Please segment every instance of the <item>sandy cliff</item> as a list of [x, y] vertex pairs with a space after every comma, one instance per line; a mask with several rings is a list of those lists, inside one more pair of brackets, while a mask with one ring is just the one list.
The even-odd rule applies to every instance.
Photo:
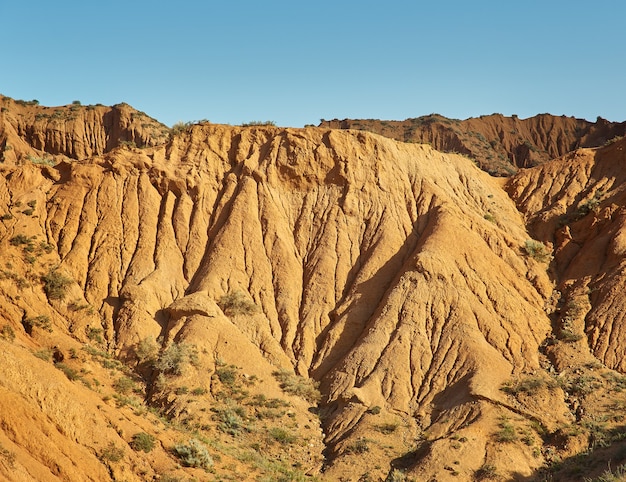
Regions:
[[596, 123], [571, 117], [542, 114], [525, 119], [515, 116], [509, 117], [498, 114], [487, 115], [463, 120], [449, 119], [437, 114], [399, 121], [385, 121], [369, 119], [351, 119], [322, 121], [319, 127], [366, 130], [405, 142], [426, 143], [443, 152], [457, 152], [473, 158], [481, 168], [496, 176], [508, 176], [516, 172], [520, 168], [528, 168], [561, 156], [578, 148], [599, 147], [626, 133], [626, 123], [611, 122], [598, 117]]
[[[253, 480], [385, 480], [463, 480], [538, 476], [542, 467], [596, 447], [599, 419], [625, 400], [619, 391], [623, 366], [620, 343], [622, 303], [623, 141], [600, 150], [581, 150], [506, 180], [490, 177], [465, 156], [441, 153], [426, 145], [399, 142], [370, 133], [316, 128], [235, 127], [206, 124], [192, 126], [153, 148], [123, 146], [53, 163], [5, 162], [0, 180], [0, 240], [4, 254], [0, 289], [5, 370], [0, 378], [0, 471], [11, 480], [88, 480], [149, 480], [160, 477], [235, 477]], [[214, 459], [212, 466], [185, 468], [175, 447], [196, 438]], [[154, 436], [158, 446], [147, 453], [132, 445], [137, 432]], [[606, 441], [619, 419], [602, 419]], [[50, 453], [49, 444], [62, 448], [63, 456]], [[88, 453], [73, 467], [73, 454]]]

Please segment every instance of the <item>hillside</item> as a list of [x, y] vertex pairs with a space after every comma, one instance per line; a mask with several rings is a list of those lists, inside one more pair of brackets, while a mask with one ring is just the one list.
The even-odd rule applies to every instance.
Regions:
[[103, 154], [123, 144], [131, 146], [144, 147], [160, 144], [167, 140], [170, 130], [164, 125], [126, 104], [120, 104], [110, 107], [99, 105], [82, 106], [78, 100], [71, 105], [55, 107], [40, 106], [38, 101], [26, 101], [16, 100], [0, 95], [0, 163], [11, 164], [25, 162], [53, 163], [67, 159], [80, 160]]
[[[489, 176], [465, 156], [439, 152], [424, 144], [399, 142], [367, 132], [321, 128], [237, 127], [200, 123], [179, 132], [118, 145], [84, 157], [50, 151], [51, 162], [40, 163], [26, 157], [0, 163], [0, 246], [2, 251], [0, 321], [0, 473], [6, 480], [329, 480], [566, 480], [594, 475], [624, 462], [623, 433], [626, 378], [622, 353], [624, 237], [624, 139], [600, 149], [580, 149], [506, 179]], [[10, 119], [34, 119], [31, 109], [8, 100], [1, 137], [17, 143]], [[96, 120], [94, 130], [108, 132]], [[68, 127], [68, 138], [80, 136]]]
[[372, 132], [404, 142], [413, 142], [429, 144], [439, 151], [460, 153], [474, 159], [478, 166], [493, 175], [508, 176], [516, 172], [520, 168], [531, 167], [561, 156], [578, 148], [599, 147], [626, 134], [626, 122], [618, 123], [610, 122], [599, 117], [595, 123], [571, 117], [542, 114], [522, 120], [516, 116], [508, 117], [498, 114], [487, 115], [464, 120], [450, 119], [436, 114], [432, 115], [398, 121], [385, 121], [369, 119], [351, 119], [322, 121], [319, 127], [364, 130]]

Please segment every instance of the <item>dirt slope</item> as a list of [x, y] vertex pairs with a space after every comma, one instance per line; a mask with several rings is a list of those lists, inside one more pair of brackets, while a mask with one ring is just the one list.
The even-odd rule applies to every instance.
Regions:
[[[13, 480], [147, 480], [173, 478], [265, 480], [453, 480], [531, 478], [569, 457], [618, 440], [620, 418], [610, 415], [624, 402], [620, 344], [613, 341], [621, 331], [621, 226], [623, 141], [598, 151], [586, 150], [518, 174], [506, 182], [488, 175], [463, 156], [440, 153], [425, 145], [398, 142], [369, 133], [316, 128], [234, 127], [200, 123], [172, 137], [168, 143], [145, 149], [123, 147], [83, 161], [2, 166], [0, 181], [0, 240], [2, 253], [0, 344], [5, 369], [0, 376], [0, 474]], [[143, 453], [135, 437], [154, 437], [155, 447]], [[184, 445], [202, 447], [192, 460], [180, 454]], [[86, 454], [73, 466], [73, 454]]]
[[351, 119], [324, 121], [320, 123], [320, 127], [367, 130], [405, 142], [426, 143], [443, 152], [457, 152], [468, 156], [475, 160], [481, 168], [494, 175], [507, 176], [517, 171], [518, 168], [535, 166], [582, 147], [598, 147], [617, 137], [624, 136], [626, 132], [626, 123], [613, 123], [599, 117], [595, 123], [571, 117], [542, 114], [526, 119], [520, 119], [516, 116], [510, 117], [494, 114], [463, 120], [449, 119], [437, 114], [432, 115], [400, 121], [384, 121], [368, 119]]

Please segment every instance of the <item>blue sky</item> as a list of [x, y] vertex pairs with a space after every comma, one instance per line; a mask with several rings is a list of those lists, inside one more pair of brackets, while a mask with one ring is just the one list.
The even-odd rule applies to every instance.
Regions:
[[621, 0], [592, 2], [573, 0], [477, 1], [365, 0], [300, 2], [277, 0], [188, 1], [174, 2], [135, 0], [83, 1], [0, 0], [1, 30], [0, 93], [18, 99], [38, 99], [42, 105], [63, 105], [79, 99], [83, 104], [126, 102], [167, 124], [203, 119], [233, 124], [256, 120], [272, 120], [284, 127], [318, 123], [321, 118], [360, 118], [401, 119], [434, 113], [460, 119], [498, 112], [523, 118], [546, 112], [595, 120], [598, 115], [613, 121], [626, 121], [625, 2]]

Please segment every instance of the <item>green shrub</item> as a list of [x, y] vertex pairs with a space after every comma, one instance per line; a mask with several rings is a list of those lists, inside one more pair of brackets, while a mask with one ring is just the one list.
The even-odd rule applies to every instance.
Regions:
[[140, 363], [147, 363], [151, 364], [155, 363], [158, 357], [158, 346], [153, 338], [148, 337], [141, 340], [137, 345], [135, 349], [135, 353]]
[[551, 254], [545, 245], [539, 241], [530, 239], [525, 242], [524, 246], [524, 250], [527, 255], [540, 262], [549, 262], [551, 258]]
[[179, 134], [187, 131], [193, 124], [192, 122], [182, 122], [182, 121], [174, 124], [170, 129], [170, 136], [173, 137]]
[[244, 429], [245, 413], [242, 407], [229, 407], [231, 408], [213, 409], [215, 413], [214, 419], [219, 422], [218, 427], [221, 431], [231, 435], [237, 435]]
[[505, 419], [499, 423], [500, 429], [495, 435], [497, 441], [506, 443], [516, 441], [518, 437], [514, 426]]
[[265, 126], [276, 126], [275, 122], [270, 120], [266, 120], [268, 121], [252, 121], [244, 123], [241, 124], [241, 127]]
[[119, 462], [123, 458], [124, 454], [123, 449], [118, 447], [112, 442], [110, 442], [107, 447], [103, 449], [100, 455], [100, 458], [105, 461], [112, 462]]
[[237, 371], [236, 367], [232, 366], [221, 367], [216, 369], [216, 374], [222, 384], [231, 387], [235, 384], [237, 377]]
[[10, 238], [9, 243], [13, 246], [28, 245], [32, 244], [32, 238], [24, 235], [22, 234], [17, 234], [17, 235]]
[[301, 397], [311, 403], [317, 403], [321, 400], [321, 395], [318, 388], [319, 387], [319, 383], [313, 380], [299, 376], [286, 370], [274, 371], [273, 376], [278, 380], [282, 389], [287, 393]]
[[125, 395], [133, 391], [135, 387], [135, 382], [131, 378], [122, 376], [117, 379], [113, 384], [113, 387], [116, 392], [120, 394]]
[[500, 479], [498, 474], [495, 466], [488, 464], [483, 464], [475, 473], [475, 477], [477, 480], [496, 479]]
[[77, 380], [81, 378], [79, 372], [63, 363], [57, 363], [56, 362], [55, 367], [64, 373], [69, 380], [73, 381]]
[[33, 355], [49, 363], [52, 359], [53, 354], [51, 349], [48, 348], [33, 352]]
[[24, 318], [22, 321], [25, 330], [30, 336], [32, 333], [33, 327], [39, 328], [49, 332], [53, 332], [50, 318], [46, 315], [41, 315], [34, 317]]
[[354, 443], [349, 445], [346, 449], [346, 453], [363, 454], [370, 450], [369, 444], [369, 440], [365, 438], [358, 438]]
[[501, 388], [501, 390], [512, 395], [516, 395], [520, 393], [528, 393], [532, 394], [544, 387], [551, 389], [558, 387], [557, 383], [550, 379], [546, 379], [539, 377], [530, 376], [520, 380], [516, 383], [508, 382]]
[[57, 269], [53, 268], [44, 276], [42, 278], [44, 285], [44, 289], [49, 299], [54, 300], [60, 300], [64, 299], [68, 288], [72, 281], [71, 279], [66, 277], [60, 273]]
[[208, 469], [213, 465], [213, 460], [206, 448], [202, 443], [195, 439], [190, 439], [187, 444], [177, 444], [173, 449], [174, 453], [178, 456], [184, 466]]
[[55, 161], [53, 159], [40, 157], [30, 155], [26, 157], [32, 164], [41, 165], [53, 166], [55, 165]]
[[567, 343], [573, 343], [578, 341], [582, 339], [583, 335], [575, 333], [570, 330], [566, 329], [561, 329], [558, 333], [558, 339]]
[[227, 316], [246, 315], [252, 315], [258, 312], [259, 310], [258, 306], [252, 301], [241, 291], [237, 290], [238, 291], [231, 292], [222, 296], [218, 302], [218, 304], [222, 310]]
[[272, 427], [268, 432], [270, 437], [274, 440], [278, 442], [283, 445], [289, 445], [293, 443], [297, 440], [297, 436], [295, 434], [291, 433], [284, 429], [279, 427]]
[[406, 475], [405, 473], [398, 469], [393, 469], [389, 475], [388, 476], [385, 482], [404, 482], [407, 480]]
[[376, 430], [384, 434], [390, 434], [394, 432], [395, 432], [398, 427], [398, 423], [382, 423], [384, 424], [376, 425]]
[[14, 468], [15, 465], [16, 455], [15, 453], [7, 449], [1, 444], [0, 445], [0, 456], [7, 464], [9, 468]]
[[14, 329], [10, 325], [4, 324], [0, 329], [0, 339], [6, 340], [9, 341], [13, 341], [16, 337]]
[[141, 432], [134, 434], [130, 443], [131, 448], [136, 451], [142, 451], [148, 453], [154, 448], [155, 442], [155, 438], [151, 435], [145, 432]]
[[103, 336], [102, 338], [103, 331], [102, 329], [93, 327], [88, 327], [86, 330], [86, 334], [88, 338], [89, 339], [95, 342], [100, 344], [104, 343]]
[[185, 344], [173, 342], [160, 355], [158, 359], [155, 363], [155, 368], [160, 371], [167, 374], [180, 375], [185, 364], [193, 360], [195, 354], [192, 348]]

